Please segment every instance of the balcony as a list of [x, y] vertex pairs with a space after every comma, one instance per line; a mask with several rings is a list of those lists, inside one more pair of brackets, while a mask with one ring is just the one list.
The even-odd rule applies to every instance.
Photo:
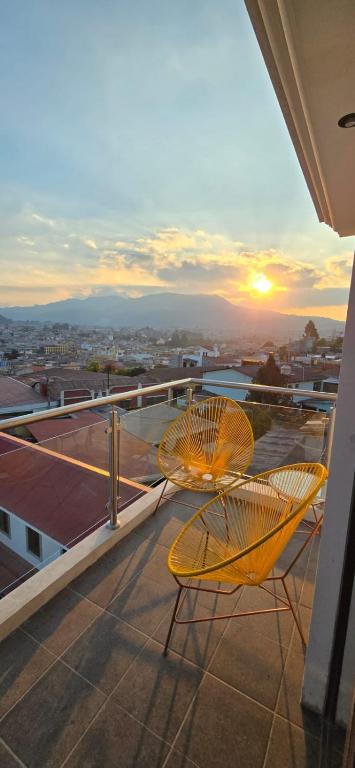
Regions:
[[[156, 517], [145, 522], [33, 616], [2, 644], [0, 652], [3, 695], [1, 731], [4, 764], [38, 766], [165, 766], [205, 767], [232, 766], [237, 754], [240, 766], [278, 768], [322, 765], [341, 768], [343, 737], [341, 730], [329, 733], [321, 719], [299, 706], [304, 662], [303, 650], [289, 613], [249, 617], [175, 628], [168, 658], [161, 655], [177, 587], [166, 569], [167, 548], [191, 510], [172, 501], [162, 506]], [[317, 538], [289, 582], [304, 630], [309, 626], [319, 542]], [[201, 599], [205, 613], [234, 610], [235, 598], [209, 598], [195, 598], [186, 610], [197, 610]], [[238, 605], [256, 609], [269, 606], [269, 596], [255, 599], [252, 588], [239, 595]], [[191, 494], [181, 492], [176, 500], [192, 502]]]
[[[3, 765], [14, 766], [128, 766], [204, 768], [223, 766], [341, 768], [344, 732], [300, 705], [304, 660], [304, 651], [290, 613], [266, 614], [175, 627], [168, 656], [162, 654], [177, 587], [166, 566], [168, 549], [183, 524], [206, 499], [205, 495], [178, 490], [150, 517], [160, 492], [155, 449], [168, 423], [185, 408], [196, 382], [188, 379], [186, 397], [174, 397], [173, 389], [182, 383], [169, 382], [169, 398], [155, 405], [120, 414], [119, 443], [109, 428], [107, 417], [125, 395], [80, 404], [2, 423], [1, 428], [26, 429], [43, 438], [39, 425], [61, 415], [95, 411], [95, 419], [84, 427], [63, 432], [57, 417], [55, 435], [28, 445], [17, 435], [8, 436], [13, 448], [0, 457], [0, 465], [8, 506], [12, 487], [8, 471], [15, 466], [17, 517], [29, 506], [36, 509], [37, 521], [26, 520], [37, 530], [40, 523], [54, 546], [18, 580], [8, 582], [0, 606], [3, 642], [0, 648], [2, 699], [0, 738]], [[319, 414], [291, 407], [243, 403], [253, 425], [256, 442], [251, 473], [299, 460], [327, 460], [330, 450], [331, 422]], [[288, 578], [291, 595], [305, 633], [309, 630], [320, 537], [316, 536]], [[274, 598], [246, 587], [234, 596], [189, 595], [183, 607], [187, 618], [201, 609], [209, 615], [272, 607]], [[276, 571], [291, 560], [301, 534], [296, 534], [278, 564]], [[119, 528], [115, 528], [115, 493], [118, 497]], [[105, 508], [109, 486], [110, 510]], [[111, 528], [106, 527], [110, 512]]]

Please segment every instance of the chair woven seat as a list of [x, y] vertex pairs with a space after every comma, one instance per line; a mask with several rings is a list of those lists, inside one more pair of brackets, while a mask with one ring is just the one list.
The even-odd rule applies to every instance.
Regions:
[[244, 473], [252, 458], [254, 445], [253, 433], [248, 417], [236, 401], [223, 397], [212, 397], [193, 405], [170, 425], [163, 436], [158, 451], [158, 462], [163, 475], [177, 485], [184, 488], [208, 492], [222, 491], [234, 484]]
[[[326, 470], [319, 464], [298, 464], [268, 472], [241, 483], [235, 488], [215, 498], [199, 510], [185, 526], [171, 548], [168, 561], [170, 571], [177, 577], [206, 579], [238, 584], [259, 584], [265, 580], [321, 486], [326, 476]], [[283, 493], [276, 492], [272, 484], [272, 476], [277, 470], [278, 484]]]

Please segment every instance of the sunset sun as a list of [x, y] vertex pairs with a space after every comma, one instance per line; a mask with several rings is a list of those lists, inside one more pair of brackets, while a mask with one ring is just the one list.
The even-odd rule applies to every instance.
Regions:
[[251, 283], [251, 287], [258, 292], [264, 294], [269, 293], [272, 287], [272, 282], [263, 274], [258, 274]]

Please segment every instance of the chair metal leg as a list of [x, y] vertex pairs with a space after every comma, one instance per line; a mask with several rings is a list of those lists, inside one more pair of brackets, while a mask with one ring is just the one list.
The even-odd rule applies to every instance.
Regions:
[[163, 487], [156, 506], [154, 512], [151, 514], [155, 515], [157, 512], [162, 499], [167, 485], [168, 480], [166, 479], [164, 483], [163, 482]]
[[323, 515], [318, 519], [317, 524], [313, 527], [311, 531], [307, 536], [302, 546], [293, 559], [284, 573], [283, 578], [287, 576], [292, 569], [295, 564], [300, 557], [307, 546], [308, 546], [312, 539], [318, 532], [322, 523]]
[[175, 620], [176, 614], [178, 609], [182, 588], [183, 587], [179, 586], [178, 593], [175, 604], [170, 624], [165, 644], [164, 648], [163, 655], [166, 656], [168, 651], [168, 647], [170, 640], [173, 627]]
[[300, 624], [295, 610], [292, 604], [292, 602], [284, 578], [280, 578], [287, 598], [288, 603], [294, 619], [304, 647], [306, 647], [307, 643], [305, 638]]

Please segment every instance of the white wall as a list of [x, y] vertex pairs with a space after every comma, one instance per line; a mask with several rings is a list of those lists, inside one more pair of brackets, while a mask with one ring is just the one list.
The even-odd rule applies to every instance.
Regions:
[[[301, 382], [295, 382], [294, 387], [297, 383], [299, 388], [302, 390], [313, 392], [314, 390], [313, 391], [314, 382], [312, 381], [308, 381], [304, 382], [300, 381]], [[294, 403], [296, 403], [300, 402], [305, 399], [304, 395], [302, 396], [298, 396], [294, 395], [292, 399]]]
[[[343, 361], [340, 374], [333, 445], [320, 547], [320, 552], [309, 643], [306, 659], [302, 702], [315, 710], [322, 712], [326, 695], [336, 620], [350, 512], [355, 471], [355, 272], [353, 268], [343, 352]], [[341, 683], [340, 698], [342, 702], [342, 712], [350, 711], [350, 703], [346, 681], [343, 676]], [[351, 613], [354, 618], [354, 604]]]
[[[0, 508], [9, 514], [10, 520], [10, 537], [0, 530], [0, 541], [5, 545], [38, 569], [42, 568], [50, 560], [56, 557], [60, 554], [63, 545], [53, 539], [42, 532], [34, 526], [27, 523], [2, 505]], [[27, 544], [26, 529], [27, 525], [34, 530], [38, 531], [41, 537], [41, 560], [27, 550]]]

